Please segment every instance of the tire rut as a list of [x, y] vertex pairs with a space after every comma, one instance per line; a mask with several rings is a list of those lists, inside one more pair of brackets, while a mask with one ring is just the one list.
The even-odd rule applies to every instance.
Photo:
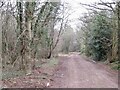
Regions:
[[[118, 72], [113, 70], [109, 70], [106, 68], [101, 67], [101, 65], [91, 62], [88, 61], [83, 58], [77, 54], [76, 53], [65, 55], [62, 56], [61, 54], [59, 61], [60, 59], [60, 66], [59, 64], [58, 69], [55, 74], [56, 75], [57, 73], [58, 77], [54, 77], [55, 81], [53, 84], [52, 88], [118, 88]], [[116, 73], [112, 73], [112, 71], [114, 72]], [[62, 78], [61, 76], [62, 74]]]

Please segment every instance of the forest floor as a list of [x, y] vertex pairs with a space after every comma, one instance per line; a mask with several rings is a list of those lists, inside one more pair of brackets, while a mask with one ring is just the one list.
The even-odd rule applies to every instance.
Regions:
[[58, 58], [53, 60], [46, 60], [50, 62], [44, 63], [42, 67], [40, 67], [36, 68], [31, 75], [26, 76], [22, 76], [14, 78], [11, 78], [3, 80], [3, 87], [13, 88], [42, 88], [46, 87], [53, 88], [118, 88], [118, 71], [114, 70], [112, 70], [109, 66], [99, 62], [93, 62], [92, 60], [88, 60], [88, 59], [82, 56], [77, 53], [71, 53], [69, 54], [59, 54]]
[[67, 55], [63, 54], [59, 55], [59, 59], [60, 61], [53, 78], [55, 79], [53, 85], [53, 86], [50, 87], [52, 88], [118, 88], [118, 71], [114, 70], [112, 70], [109, 66], [99, 62], [94, 62], [91, 60], [89, 60], [85, 58], [84, 57], [79, 55], [76, 53], [73, 53], [69, 54], [65, 54]]
[[58, 64], [58, 59], [54, 58], [50, 58], [52, 59], [45, 59], [41, 61], [45, 61], [44, 62], [42, 62], [42, 65], [40, 60], [36, 62], [36, 67], [32, 72], [31, 74], [27, 75], [24, 73], [20, 71], [14, 71], [14, 73], [12, 69], [12, 72], [10, 69], [7, 73], [7, 75], [4, 71], [3, 74], [5, 75], [1, 77], [3, 77], [2, 83], [2, 87], [5, 88], [45, 88], [49, 87], [51, 82], [53, 81], [52, 77], [55, 71], [55, 69]]

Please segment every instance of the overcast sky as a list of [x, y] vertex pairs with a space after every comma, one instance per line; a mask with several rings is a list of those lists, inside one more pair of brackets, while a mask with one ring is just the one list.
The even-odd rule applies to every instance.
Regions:
[[[69, 18], [71, 18], [69, 19], [74, 21], [72, 22], [71, 23], [72, 27], [75, 28], [75, 24], [78, 23], [77, 18], [80, 18], [78, 17], [82, 16], [83, 12], [84, 13], [88, 11], [78, 3], [80, 3], [91, 4], [96, 2], [100, 2], [100, 0], [61, 0], [68, 3], [69, 3], [69, 4], [71, 7], [71, 11], [73, 11], [75, 12], [71, 14]], [[111, 1], [113, 0], [101, 0], [105, 2]]]
[[[72, 26], [72, 28], [75, 28], [76, 25], [79, 22], [77, 20], [79, 17], [82, 16], [84, 12], [84, 13], [88, 11], [83, 7], [79, 3], [91, 4], [96, 2], [100, 2], [100, 0], [49, 0], [53, 2], [55, 1], [56, 2], [56, 1], [62, 1], [68, 3], [71, 8], [70, 12], [74, 12], [69, 16], [69, 20], [72, 20], [72, 22], [70, 24]], [[110, 1], [113, 1], [113, 0], [101, 0], [105, 2], [108, 2], [108, 1], [110, 2]], [[7, 0], [7, 1], [13, 1], [14, 2], [15, 0]], [[27, 1], [32, 1], [32, 0], [27, 0]], [[40, 0], [40, 1], [44, 1], [44, 0]], [[26, 1], [26, 0], [25, 0]], [[38, 0], [39, 1], [39, 0]], [[47, 0], [46, 0], [47, 1]]]

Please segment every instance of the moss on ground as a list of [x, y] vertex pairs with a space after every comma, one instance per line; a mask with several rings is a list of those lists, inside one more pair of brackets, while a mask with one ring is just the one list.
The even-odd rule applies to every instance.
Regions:
[[119, 70], [120, 70], [120, 61], [118, 61], [111, 63], [111, 65], [112, 69]]
[[[24, 76], [25, 75], [25, 71], [19, 71], [21, 70], [17, 71], [16, 69], [13, 68], [9, 70], [4, 70], [2, 73], [2, 79], [14, 78], [17, 77]], [[45, 62], [43, 63], [40, 62], [42, 61], [37, 61], [36, 63], [36, 67], [45, 68], [53, 67], [58, 64], [58, 59], [56, 58], [52, 58], [50, 59], [46, 59], [42, 60]]]

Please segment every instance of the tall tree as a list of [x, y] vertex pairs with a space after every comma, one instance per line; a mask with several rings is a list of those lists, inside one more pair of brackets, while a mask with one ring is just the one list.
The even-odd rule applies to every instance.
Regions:
[[[112, 20], [112, 27], [113, 25], [112, 30], [112, 45], [111, 54], [112, 58], [111, 56], [112, 60], [111, 58], [110, 62], [113, 62], [117, 60], [118, 58], [118, 29], [117, 28], [118, 24], [117, 26], [118, 16], [118, 11], [117, 6], [118, 8], [118, 2], [120, 1], [112, 2], [105, 2], [101, 0], [100, 0], [101, 2], [100, 3], [92, 4], [93, 5], [85, 4], [81, 4], [87, 6], [90, 8], [86, 8], [90, 10], [91, 10], [96, 13], [98, 13], [98, 11], [96, 10], [107, 11], [113, 13], [112, 17], [109, 18], [108, 16], [108, 18]], [[103, 7], [98, 7], [100, 6], [105, 6]], [[115, 8], [113, 6], [114, 4]]]
[[118, 12], [117, 17], [118, 15], [118, 61], [120, 61], [120, 1], [118, 1], [117, 4]]

